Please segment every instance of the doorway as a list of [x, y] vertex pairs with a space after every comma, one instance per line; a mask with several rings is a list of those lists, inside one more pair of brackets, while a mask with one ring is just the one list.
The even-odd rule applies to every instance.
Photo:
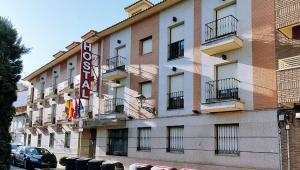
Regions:
[[95, 157], [96, 146], [96, 142], [97, 130], [95, 129], [90, 129], [90, 133], [89, 146], [89, 158], [90, 158], [94, 159]]

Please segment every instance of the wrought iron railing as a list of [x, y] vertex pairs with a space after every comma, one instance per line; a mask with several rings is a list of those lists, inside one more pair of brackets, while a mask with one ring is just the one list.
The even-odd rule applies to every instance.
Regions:
[[43, 118], [41, 116], [37, 116], [35, 121], [35, 125], [36, 124], [40, 126], [44, 125], [43, 124]]
[[125, 109], [124, 105], [125, 101], [123, 98], [113, 98], [111, 99], [106, 99], [104, 102], [104, 112], [107, 113], [113, 113], [111, 112], [118, 113], [124, 113]]
[[174, 92], [166, 94], [168, 95], [168, 108], [166, 109], [177, 109], [184, 108], [184, 91], [180, 91], [178, 92]]
[[222, 37], [224, 37], [230, 35], [236, 35], [237, 31], [237, 27], [238, 19], [231, 15], [227, 16], [205, 24], [205, 42], [208, 42], [213, 41]]
[[206, 103], [211, 103], [218, 102], [226, 100], [239, 100], [239, 85], [240, 81], [234, 78], [225, 78], [227, 79], [222, 79], [214, 81], [210, 81], [205, 83], [205, 89]]
[[88, 105], [90, 106], [85, 106], [84, 109], [84, 113], [87, 118], [92, 119], [93, 119], [93, 105]]
[[38, 97], [37, 95], [38, 99], [44, 99], [45, 95], [44, 90], [42, 90], [40, 91], [42, 92], [38, 93]]
[[57, 84], [53, 84], [53, 85], [49, 87], [49, 90], [51, 94], [57, 94], [58, 90]]
[[182, 57], [184, 56], [184, 40], [181, 40], [170, 44], [169, 47], [169, 56], [168, 60], [170, 60]]
[[34, 97], [31, 93], [31, 95], [27, 96], [27, 102], [29, 103], [33, 103], [34, 99]]
[[110, 58], [106, 60], [106, 62], [108, 69], [107, 68], [106, 73], [115, 71], [117, 70], [126, 71], [125, 65], [126, 63], [126, 58], [121, 56], [115, 56], [117, 57]]

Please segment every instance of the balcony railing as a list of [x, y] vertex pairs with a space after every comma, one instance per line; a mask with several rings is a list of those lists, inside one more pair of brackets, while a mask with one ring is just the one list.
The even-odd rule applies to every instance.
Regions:
[[43, 124], [43, 118], [41, 116], [37, 116], [36, 119], [35, 124], [39, 126], [42, 126]]
[[117, 57], [110, 58], [106, 60], [106, 63], [108, 68], [106, 72], [106, 73], [111, 72], [118, 70], [123, 71], [127, 71], [125, 70], [126, 58], [121, 56], [115, 56]]
[[107, 113], [124, 113], [124, 108], [125, 108], [124, 106], [125, 100], [121, 98], [113, 98], [111, 99], [106, 99], [104, 102], [104, 112]]
[[178, 91], [180, 92], [174, 92], [166, 94], [168, 95], [168, 108], [166, 109], [177, 109], [184, 108], [184, 92], [182, 91]]
[[206, 104], [207, 103], [212, 103], [224, 101], [229, 100], [240, 100], [238, 92], [239, 90], [239, 85], [240, 81], [234, 78], [227, 78], [225, 79], [221, 79], [219, 80], [206, 82], [205, 87]]
[[42, 100], [46, 97], [45, 96], [44, 90], [40, 90], [42, 91], [38, 94], [37, 98], [38, 96], [38, 99]]
[[84, 109], [84, 113], [88, 119], [93, 119], [93, 106], [91, 105], [87, 106], [85, 106]]
[[53, 84], [53, 85], [49, 87], [49, 91], [51, 95], [52, 94], [56, 95], [58, 93], [58, 89], [57, 84]]
[[169, 56], [168, 60], [170, 60], [182, 57], [184, 56], [184, 40], [181, 40], [170, 44], [169, 47]]
[[27, 103], [33, 103], [34, 99], [33, 95], [29, 95], [28, 97], [27, 95]]
[[237, 31], [237, 27], [238, 19], [231, 15], [230, 15], [228, 16], [227, 16], [205, 24], [205, 42], [209, 42], [229, 35], [236, 35]]
[[27, 118], [26, 121], [26, 126], [28, 127], [32, 127], [32, 119], [31, 118]]
[[47, 118], [47, 122], [51, 124], [56, 124], [56, 114], [54, 113], [50, 114], [49, 114]]

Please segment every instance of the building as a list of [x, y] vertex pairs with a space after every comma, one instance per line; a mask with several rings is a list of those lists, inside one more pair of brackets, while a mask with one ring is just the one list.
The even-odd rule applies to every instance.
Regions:
[[12, 120], [11, 124], [10, 131], [12, 138], [12, 143], [16, 144], [25, 145], [26, 143], [26, 139], [27, 135], [26, 133], [26, 129], [27, 115], [27, 106], [26, 99], [28, 94], [28, 90], [26, 86], [22, 84], [18, 84], [17, 87], [17, 101], [13, 103], [14, 108], [15, 106], [16, 113]]
[[299, 36], [300, 30], [300, 18], [299, 14], [300, 10], [300, 1], [278, 0], [276, 2], [276, 12], [277, 44], [276, 50], [278, 66], [277, 77], [279, 111], [278, 109], [279, 125], [281, 136], [282, 164], [283, 169], [298, 169], [300, 166], [300, 154], [299, 156], [300, 148], [299, 144], [300, 136], [300, 115], [299, 111], [300, 96], [299, 92], [300, 88], [299, 84], [300, 80], [300, 49], [300, 40]]
[[153, 164], [169, 165], [179, 167], [188, 167], [199, 169], [204, 164], [232, 168], [278, 169], [280, 165], [277, 118], [276, 67], [275, 42], [275, 4], [273, 0], [168, 0], [154, 5], [146, 0], [141, 0], [125, 8], [130, 17], [100, 32], [92, 30], [82, 36], [82, 41], [92, 43], [95, 65], [100, 64], [99, 71], [92, 76], [101, 83], [93, 83], [93, 91], [89, 101], [84, 101], [83, 131], [78, 130], [79, 121], [66, 122], [64, 116], [65, 101], [77, 98], [79, 85], [80, 51], [80, 43], [75, 42], [66, 47], [66, 51], [61, 51], [54, 55], [55, 59], [24, 78], [32, 84], [29, 91], [28, 111], [33, 124], [27, 128], [29, 144], [46, 147], [58, 155], [83, 156], [100, 159], [118, 160], [127, 165], [136, 162], [149, 162]]

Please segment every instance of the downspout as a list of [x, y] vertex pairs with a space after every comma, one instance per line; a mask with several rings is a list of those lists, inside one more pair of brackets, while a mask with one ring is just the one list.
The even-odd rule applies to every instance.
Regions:
[[289, 139], [289, 132], [290, 126], [288, 123], [285, 127], [286, 131], [286, 137], [287, 145], [286, 143], [287, 147], [286, 145], [287, 149], [287, 155], [288, 163], [287, 161], [288, 165], [288, 170], [291, 170], [290, 163], [290, 154]]

